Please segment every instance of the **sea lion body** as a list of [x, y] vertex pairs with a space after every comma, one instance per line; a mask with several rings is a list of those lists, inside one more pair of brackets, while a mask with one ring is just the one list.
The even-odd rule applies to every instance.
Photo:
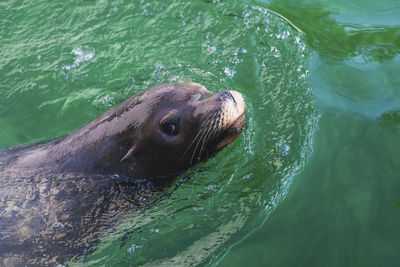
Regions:
[[212, 93], [198, 83], [177, 83], [159, 85], [138, 93], [105, 113], [80, 129], [62, 138], [44, 143], [25, 147], [16, 147], [0, 151], [0, 265], [27, 264], [42, 264], [52, 259], [62, 261], [80, 253], [83, 247], [89, 246], [107, 229], [124, 218], [140, 205], [140, 199], [154, 195], [159, 189], [155, 184], [179, 173], [214, 154], [234, 140], [240, 134], [244, 121], [245, 103], [240, 93], [233, 91]]

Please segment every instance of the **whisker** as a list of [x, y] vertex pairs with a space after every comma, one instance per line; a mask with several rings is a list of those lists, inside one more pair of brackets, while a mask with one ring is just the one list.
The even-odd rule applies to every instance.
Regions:
[[[203, 142], [199, 153], [199, 157], [201, 157], [201, 154], [203, 150], [204, 145], [208, 143], [216, 129], [216, 125], [217, 126], [215, 118], [220, 115], [219, 112], [216, 112], [213, 117], [211, 122], [210, 127], [207, 133], [207, 134], [203, 140]], [[211, 129], [211, 133], [210, 131]]]
[[181, 157], [183, 157], [189, 150], [195, 141], [198, 137], [203, 131], [200, 130], [196, 136], [194, 137], [192, 141], [184, 152]]
[[198, 160], [201, 156], [201, 154], [205, 143], [208, 137], [210, 130], [212, 130], [212, 127], [209, 127], [207, 131], [203, 136], [204, 138], [201, 139], [203, 140], [199, 140], [199, 145], [201, 141], [202, 143], [202, 144], [200, 148], [200, 150], [198, 156]]
[[[204, 130], [202, 135], [198, 141], [194, 150], [192, 156], [190, 164], [193, 162], [193, 159], [196, 153], [197, 149], [199, 145], [207, 136], [211, 128], [212, 124], [209, 123], [214, 121], [215, 117], [218, 114], [214, 113], [211, 113], [208, 117], [206, 121], [202, 124], [208, 127]], [[199, 154], [198, 154], [197, 158], [200, 158], [201, 156], [201, 149]]]
[[183, 157], [189, 150], [199, 136], [202, 132], [203, 128], [210, 118], [212, 114], [209, 114], [207, 118], [203, 122], [198, 133], [193, 139], [191, 143], [189, 145], [185, 151], [182, 155], [181, 157]]
[[220, 120], [217, 120], [216, 123], [215, 131], [213, 133], [209, 138], [212, 139], [220, 133], [221, 129], [221, 128], [217, 126], [220, 125]]
[[200, 157], [203, 150], [205, 144], [207, 144], [210, 139], [211, 135], [209, 134], [211, 134], [215, 131], [215, 127], [212, 126], [214, 125], [213, 123], [211, 128], [210, 126], [210, 128], [207, 133], [207, 134], [203, 140], [203, 142], [200, 149], [199, 156]]
[[208, 128], [206, 130], [202, 131], [203, 134], [202, 135], [198, 141], [196, 145], [191, 158], [190, 165], [191, 165], [193, 161], [193, 157], [195, 156], [197, 149], [198, 146], [203, 138], [207, 132]]

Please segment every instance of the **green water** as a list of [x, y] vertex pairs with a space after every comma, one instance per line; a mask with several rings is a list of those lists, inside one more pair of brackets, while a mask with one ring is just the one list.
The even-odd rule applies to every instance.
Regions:
[[155, 206], [138, 214], [116, 227], [116, 232], [105, 236], [94, 253], [69, 263], [73, 265], [157, 265], [286, 266], [397, 266], [400, 262], [400, 59], [400, 5], [395, 1], [337, 1], [333, 3], [318, 1], [141, 1], [75, 1], [67, 2], [9, 1], [0, 3], [0, 147], [51, 139], [71, 132], [134, 93], [156, 84], [179, 81], [196, 81], [213, 91], [236, 89], [244, 95], [247, 103], [247, 122], [242, 136], [226, 149], [204, 164], [205, 169], [180, 186]]

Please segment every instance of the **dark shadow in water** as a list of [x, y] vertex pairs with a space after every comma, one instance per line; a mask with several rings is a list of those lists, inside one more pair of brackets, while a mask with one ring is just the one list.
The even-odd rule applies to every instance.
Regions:
[[305, 33], [304, 39], [308, 45], [318, 52], [321, 57], [335, 57], [342, 59], [363, 55], [365, 60], [381, 62], [390, 60], [400, 53], [400, 25], [394, 27], [390, 26], [368, 27], [359, 25], [342, 23], [335, 20], [331, 15], [339, 13], [338, 10], [327, 4], [307, 3], [300, 1], [282, 1], [274, 0], [267, 6], [267, 8], [280, 14], [286, 18]]
[[379, 123], [383, 126], [395, 131], [395, 132], [400, 133], [400, 110], [398, 109], [394, 109], [396, 110], [390, 110], [385, 112], [377, 119]]
[[394, 207], [395, 208], [400, 208], [400, 195], [395, 202]]

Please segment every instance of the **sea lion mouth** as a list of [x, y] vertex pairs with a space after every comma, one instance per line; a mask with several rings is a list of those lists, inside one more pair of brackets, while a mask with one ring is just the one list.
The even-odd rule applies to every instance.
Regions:
[[238, 116], [236, 120], [222, 132], [216, 141], [216, 150], [218, 151], [222, 149], [234, 141], [241, 132], [243, 128], [243, 126], [245, 122], [245, 113], [243, 112], [242, 114]]
[[245, 113], [243, 112], [229, 127], [230, 128], [234, 127], [235, 128], [240, 128], [240, 132], [241, 131], [245, 121]]

